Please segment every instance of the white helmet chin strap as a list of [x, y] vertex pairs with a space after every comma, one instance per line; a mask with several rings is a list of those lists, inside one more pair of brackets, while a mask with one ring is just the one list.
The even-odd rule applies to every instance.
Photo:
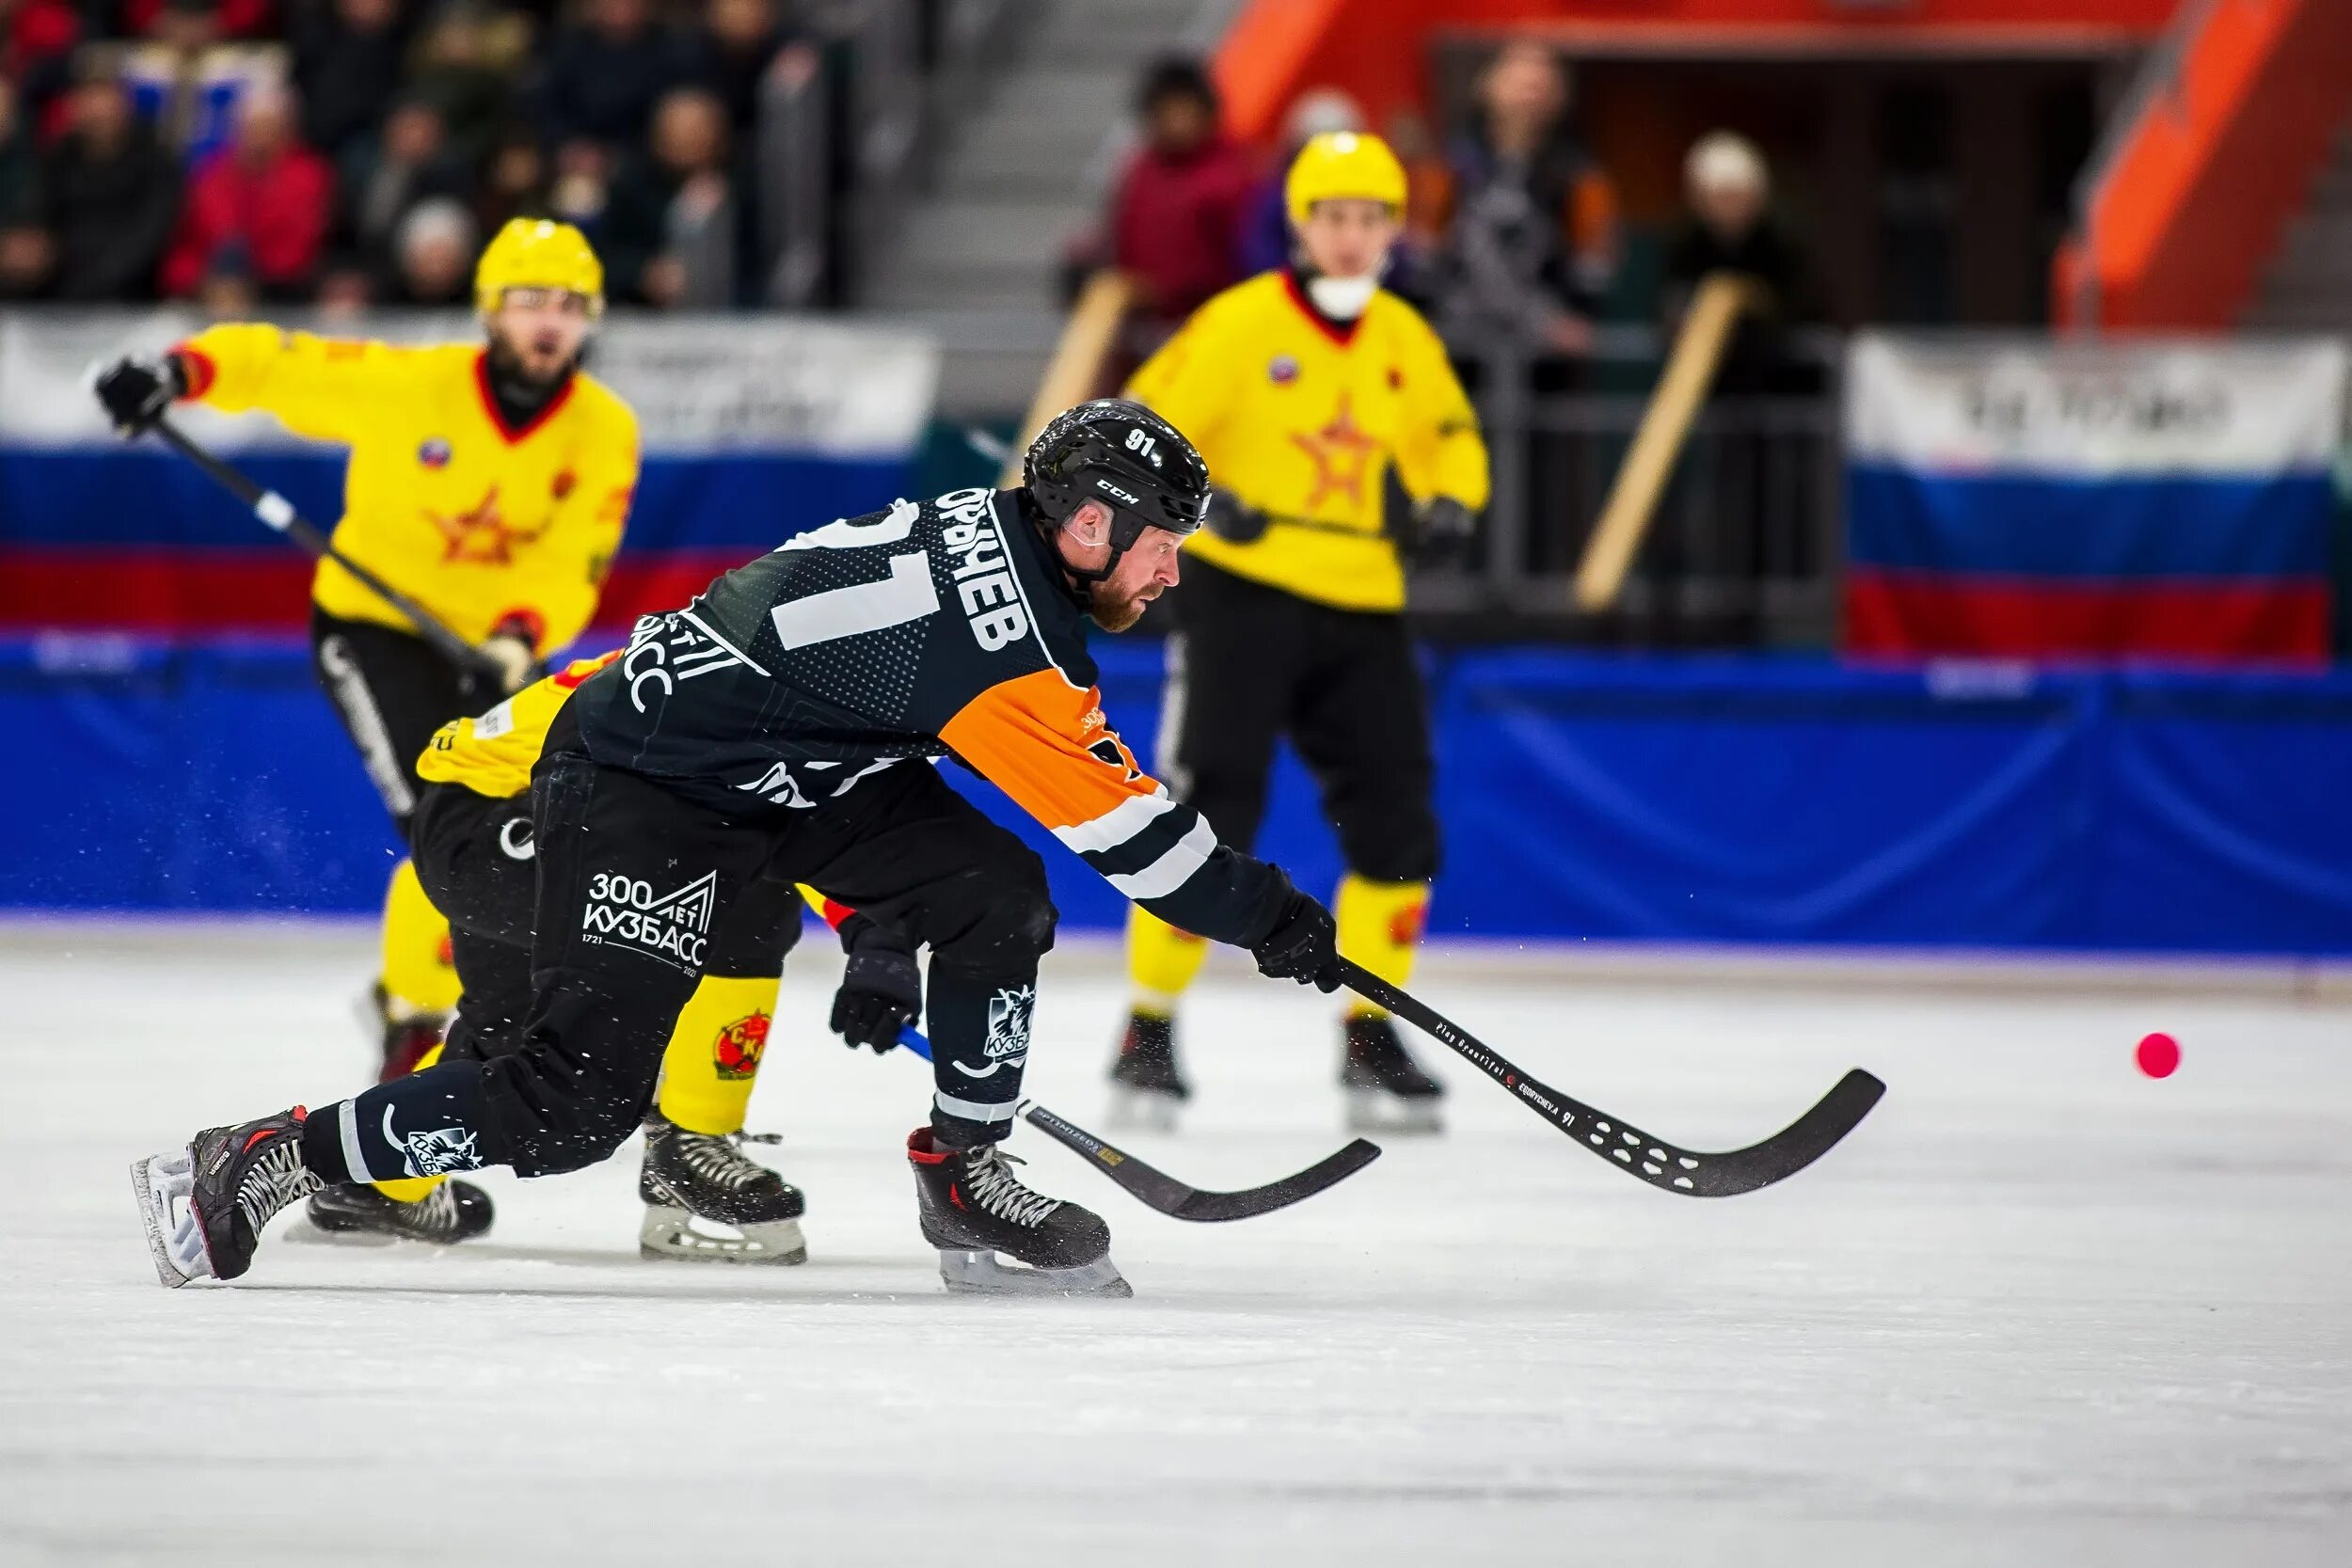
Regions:
[[1358, 277], [1341, 278], [1320, 276], [1310, 278], [1306, 284], [1307, 291], [1316, 309], [1334, 320], [1345, 321], [1354, 320], [1362, 314], [1379, 286], [1376, 273]]

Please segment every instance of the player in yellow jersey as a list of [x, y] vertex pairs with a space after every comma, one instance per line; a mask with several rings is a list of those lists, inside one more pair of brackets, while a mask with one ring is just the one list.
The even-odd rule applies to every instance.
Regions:
[[[580, 367], [588, 334], [603, 308], [603, 269], [582, 234], [566, 224], [516, 218], [485, 248], [475, 280], [485, 341], [413, 347], [326, 339], [263, 325], [223, 325], [197, 334], [155, 361], [121, 360], [98, 380], [98, 396], [118, 427], [135, 435], [179, 400], [230, 411], [265, 409], [294, 433], [349, 447], [343, 510], [333, 543], [486, 655], [503, 671], [502, 689], [472, 685], [396, 610], [332, 561], [321, 561], [313, 579], [311, 633], [315, 670], [404, 837], [418, 791], [413, 763], [439, 724], [489, 705], [530, 681], [541, 657], [573, 641], [588, 622], [622, 533], [640, 467], [636, 419], [625, 402]], [[377, 1003], [385, 1027], [385, 1076], [405, 1072], [435, 1041], [457, 990], [447, 930], [404, 860], [388, 889]]]
[[[702, 978], [673, 1029], [646, 1135], [641, 1176], [641, 1252], [647, 1258], [796, 1264], [805, 1258], [803, 1194], [739, 1148], [746, 1111], [773, 1019], [781, 967], [801, 931], [802, 898], [790, 882], [756, 884], [700, 937]], [[580, 685], [619, 655], [571, 663], [481, 715], [442, 725], [417, 762], [418, 803], [411, 818], [411, 843], [421, 885], [453, 922], [453, 952], [464, 990], [439, 1058], [490, 1062], [520, 1049], [530, 1006], [535, 859], [530, 776], [552, 722]], [[884, 928], [851, 913], [839, 927], [850, 964], [834, 1004], [833, 1027], [850, 1042], [887, 1051], [920, 1009], [920, 974], [911, 950]], [[327, 1231], [381, 1230], [369, 1187], [330, 1186], [310, 1198], [310, 1219]], [[448, 1180], [456, 1234], [427, 1229], [412, 1203], [396, 1233], [432, 1241], [463, 1240], [486, 1225], [488, 1199], [468, 1182]]]
[[[1157, 765], [1172, 791], [1233, 846], [1255, 838], [1277, 740], [1287, 735], [1315, 779], [1348, 867], [1334, 905], [1341, 952], [1392, 983], [1406, 979], [1439, 855], [1426, 697], [1405, 625], [1403, 552], [1466, 542], [1488, 493], [1487, 456], [1470, 406], [1435, 334], [1410, 306], [1377, 286], [1407, 198], [1403, 166], [1377, 137], [1335, 132], [1311, 138], [1289, 170], [1284, 196], [1296, 244], [1294, 265], [1256, 277], [1213, 298], [1136, 373], [1127, 390], [1190, 436], [1217, 484], [1202, 531], [1188, 541], [1184, 589], [1177, 594]], [[1112, 1072], [1133, 1109], [1165, 1122], [1190, 1091], [1174, 1053], [1174, 1010], [1204, 957], [1205, 943], [1136, 908], [1128, 929], [1134, 1007]], [[1356, 999], [1345, 1021], [1342, 1081], [1358, 1122], [1434, 1129], [1439, 1086], [1406, 1053], [1384, 1012]], [[1417, 504], [1406, 517], [1384, 516], [1384, 487], [1391, 467]]]

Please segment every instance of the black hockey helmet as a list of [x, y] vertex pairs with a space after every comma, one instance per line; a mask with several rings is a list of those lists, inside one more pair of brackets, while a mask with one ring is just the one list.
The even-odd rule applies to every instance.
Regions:
[[1057, 526], [1089, 499], [1101, 501], [1111, 510], [1110, 560], [1099, 573], [1072, 572], [1084, 580], [1106, 578], [1148, 526], [1187, 536], [1200, 527], [1210, 497], [1208, 467], [1191, 444], [1173, 425], [1139, 403], [1120, 399], [1100, 399], [1075, 405], [1050, 420], [1025, 455], [1024, 477], [1029, 494], [1050, 523]]

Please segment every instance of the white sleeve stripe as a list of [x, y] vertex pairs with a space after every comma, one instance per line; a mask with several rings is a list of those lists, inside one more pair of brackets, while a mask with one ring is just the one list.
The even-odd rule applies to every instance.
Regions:
[[1197, 819], [1184, 836], [1155, 862], [1136, 873], [1105, 877], [1112, 887], [1130, 899], [1140, 900], [1163, 896], [1177, 890], [1194, 875], [1218, 847], [1216, 836], [1204, 819]]
[[1054, 829], [1056, 838], [1077, 853], [1105, 850], [1126, 842], [1176, 805], [1163, 788], [1151, 795], [1131, 796], [1107, 813], [1083, 824]]

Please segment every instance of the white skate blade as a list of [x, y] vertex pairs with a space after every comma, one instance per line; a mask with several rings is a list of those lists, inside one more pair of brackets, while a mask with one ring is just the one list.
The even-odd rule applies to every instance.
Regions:
[[132, 1168], [135, 1189], [159, 1279], [164, 1286], [177, 1289], [192, 1279], [211, 1277], [213, 1273], [192, 1201], [193, 1150], [184, 1147], [135, 1162]]
[[1107, 1255], [1085, 1265], [1060, 1269], [1041, 1269], [1001, 1262], [993, 1251], [942, 1248], [940, 1252], [941, 1275], [949, 1292], [1041, 1296], [1132, 1298], [1133, 1290]]
[[1166, 1132], [1177, 1132], [1183, 1101], [1172, 1095], [1115, 1085], [1108, 1120], [1112, 1126], [1123, 1129]]
[[1346, 1131], [1358, 1133], [1384, 1132], [1394, 1135], [1434, 1135], [1443, 1132], [1438, 1098], [1434, 1097], [1407, 1100], [1375, 1087], [1344, 1087]]
[[640, 1257], [651, 1260], [706, 1261], [789, 1266], [805, 1262], [807, 1255], [803, 1235], [797, 1220], [785, 1220], [737, 1227], [700, 1218], [685, 1209], [669, 1205], [646, 1204], [640, 1230]]

